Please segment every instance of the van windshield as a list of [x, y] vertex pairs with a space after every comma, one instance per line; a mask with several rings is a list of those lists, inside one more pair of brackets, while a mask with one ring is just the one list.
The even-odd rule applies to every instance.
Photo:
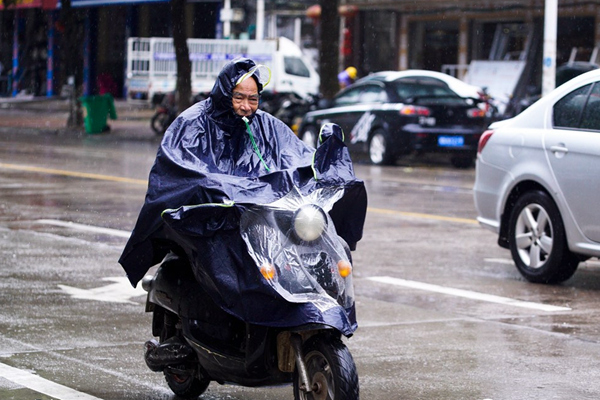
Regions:
[[310, 73], [307, 67], [304, 63], [302, 59], [299, 57], [284, 56], [284, 68], [286, 74], [298, 76], [303, 77], [310, 77]]

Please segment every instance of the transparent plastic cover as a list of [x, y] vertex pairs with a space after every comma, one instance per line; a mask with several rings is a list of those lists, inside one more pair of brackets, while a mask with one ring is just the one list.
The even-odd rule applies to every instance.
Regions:
[[[316, 190], [305, 197], [296, 188], [284, 197], [270, 204], [253, 206], [241, 216], [241, 232], [251, 257], [256, 262], [255, 268], [269, 270], [270, 274], [263, 273], [263, 278], [286, 300], [297, 303], [310, 302], [322, 311], [338, 306], [346, 308], [353, 306], [354, 297], [351, 273], [343, 278], [338, 269], [338, 265], [348, 265], [351, 261], [348, 247], [338, 235], [328, 213], [338, 199], [342, 197], [344, 189], [340, 187], [330, 187]], [[300, 239], [294, 230], [294, 218], [298, 209], [309, 204], [322, 208], [326, 219], [326, 227], [322, 235], [314, 240], [306, 241]]]

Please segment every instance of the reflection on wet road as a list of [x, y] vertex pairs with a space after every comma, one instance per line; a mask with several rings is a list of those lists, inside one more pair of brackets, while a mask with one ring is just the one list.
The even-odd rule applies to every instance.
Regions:
[[[364, 236], [353, 256], [359, 330], [347, 342], [357, 364], [363, 399], [483, 400], [600, 399], [600, 328], [600, 271], [598, 261], [586, 261], [571, 280], [557, 286], [533, 285], [520, 278], [507, 251], [498, 247], [494, 235], [476, 225], [472, 194], [474, 170], [458, 170], [440, 163], [376, 167], [358, 164], [355, 173], [367, 183], [369, 206]], [[143, 343], [151, 337], [151, 319], [144, 311], [144, 294], [124, 284], [125, 276], [117, 261], [144, 199], [148, 176], [158, 142], [153, 138], [111, 136], [79, 137], [0, 133], [0, 362], [0, 399], [21, 400], [43, 399], [174, 400], [161, 375], [148, 370], [142, 358]], [[212, 383], [202, 400], [277, 400], [293, 398], [291, 387], [248, 388]]]

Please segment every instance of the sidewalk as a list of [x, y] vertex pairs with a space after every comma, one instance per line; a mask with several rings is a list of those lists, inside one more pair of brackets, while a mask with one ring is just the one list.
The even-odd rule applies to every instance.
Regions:
[[[10, 132], [62, 134], [87, 134], [83, 128], [67, 128], [70, 104], [68, 99], [57, 98], [19, 98], [0, 98], [0, 132], [12, 131]], [[117, 113], [117, 120], [106, 119], [111, 128], [110, 132], [102, 133], [101, 135], [115, 134], [121, 136], [137, 135], [156, 136], [150, 127], [150, 121], [154, 111], [150, 104], [144, 103], [135, 103], [120, 99], [115, 99], [115, 106]]]

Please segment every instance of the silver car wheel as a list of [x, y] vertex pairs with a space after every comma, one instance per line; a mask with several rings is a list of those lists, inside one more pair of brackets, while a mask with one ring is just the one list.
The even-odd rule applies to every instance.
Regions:
[[371, 162], [375, 164], [380, 164], [383, 162], [386, 152], [386, 144], [385, 137], [380, 133], [376, 133], [371, 139], [369, 147], [369, 153]]
[[512, 257], [518, 270], [528, 281], [538, 283], [557, 283], [569, 279], [577, 269], [580, 259], [569, 250], [565, 231], [560, 212], [556, 205], [546, 192], [539, 190], [531, 190], [521, 195], [515, 202], [508, 221], [508, 230], [509, 246]]
[[519, 256], [523, 263], [530, 268], [535, 269], [543, 267], [552, 251], [554, 234], [552, 224], [548, 214], [544, 208], [537, 204], [529, 204], [520, 212], [515, 229], [515, 240]]

